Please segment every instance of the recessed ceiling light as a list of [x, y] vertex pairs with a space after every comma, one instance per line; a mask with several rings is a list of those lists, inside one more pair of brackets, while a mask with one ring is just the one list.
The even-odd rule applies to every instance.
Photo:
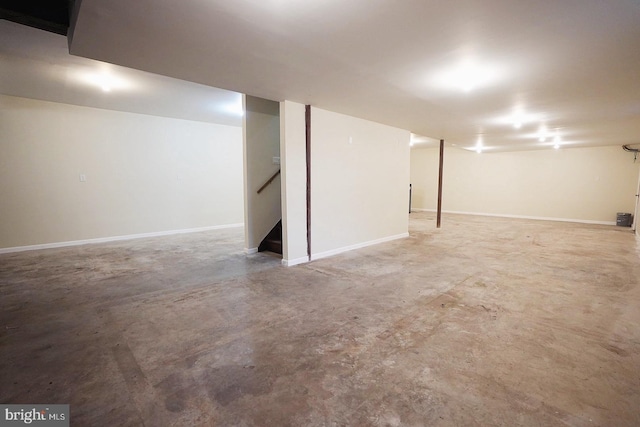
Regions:
[[547, 140], [548, 136], [548, 131], [546, 125], [542, 124], [541, 124], [538, 131], [538, 138], [540, 142], [544, 142]]
[[491, 121], [496, 124], [507, 125], [511, 126], [517, 129], [521, 129], [522, 127], [534, 122], [539, 122], [546, 119], [543, 114], [534, 113], [530, 113], [526, 111], [523, 107], [517, 107], [512, 110], [512, 112], [506, 115], [497, 117]]
[[410, 142], [412, 146], [420, 145], [421, 146], [432, 146], [439, 143], [439, 140], [429, 137], [412, 133], [410, 135]]
[[483, 140], [482, 135], [479, 135], [477, 141], [475, 149], [477, 153], [481, 153], [483, 150]]
[[479, 88], [488, 86], [498, 81], [504, 74], [500, 67], [493, 65], [477, 63], [473, 61], [465, 61], [453, 67], [441, 71], [433, 76], [432, 81], [433, 85], [440, 88], [461, 91], [467, 93]]
[[508, 120], [512, 124], [514, 128], [519, 129], [525, 124], [537, 121], [539, 119], [539, 115], [527, 113], [521, 108], [516, 108], [513, 113]]
[[130, 82], [108, 71], [81, 71], [75, 74], [80, 82], [99, 88], [104, 92], [110, 92], [113, 90], [127, 89], [132, 86]]
[[554, 149], [559, 149], [560, 147], [561, 138], [557, 130], [556, 131], [554, 139]]
[[538, 141], [543, 142], [544, 142], [551, 137], [551, 134], [545, 123], [542, 123], [538, 129]]

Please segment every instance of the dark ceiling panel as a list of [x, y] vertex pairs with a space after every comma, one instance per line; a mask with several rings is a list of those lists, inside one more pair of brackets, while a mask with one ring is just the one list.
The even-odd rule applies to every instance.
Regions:
[[69, 12], [73, 6], [74, 0], [0, 0], [0, 18], [59, 34], [66, 35], [69, 27]]

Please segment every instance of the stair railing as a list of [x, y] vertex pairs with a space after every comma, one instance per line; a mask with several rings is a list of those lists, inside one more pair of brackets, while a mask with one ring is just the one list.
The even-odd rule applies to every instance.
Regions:
[[281, 172], [281, 171], [279, 168], [257, 191], [257, 194], [259, 194], [278, 176]]

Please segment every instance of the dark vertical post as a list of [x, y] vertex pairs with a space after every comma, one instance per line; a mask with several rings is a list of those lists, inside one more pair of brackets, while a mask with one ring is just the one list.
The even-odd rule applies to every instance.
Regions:
[[310, 261], [311, 259], [311, 105], [305, 105], [305, 128], [306, 150], [306, 206], [307, 210], [306, 214], [307, 236], [307, 253]]
[[409, 213], [411, 213], [411, 206], [412, 190], [412, 185], [410, 182], [409, 189]]
[[443, 170], [444, 148], [444, 140], [440, 139], [440, 144], [439, 169], [438, 193], [437, 210], [437, 228], [440, 228], [441, 224], [442, 204], [442, 197], [443, 175]]

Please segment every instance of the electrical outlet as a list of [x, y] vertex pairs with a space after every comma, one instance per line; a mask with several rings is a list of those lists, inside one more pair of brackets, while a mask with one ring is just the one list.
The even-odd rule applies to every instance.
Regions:
[[82, 182], [86, 182], [87, 179], [85, 174], [80, 174], [79, 177], [79, 181]]

